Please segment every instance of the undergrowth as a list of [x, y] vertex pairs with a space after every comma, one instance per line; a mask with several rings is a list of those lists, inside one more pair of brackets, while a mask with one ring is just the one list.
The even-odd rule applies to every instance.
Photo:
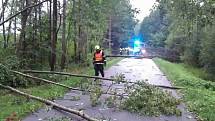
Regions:
[[184, 87], [184, 89], [180, 92], [183, 93], [183, 99], [188, 106], [191, 111], [197, 114], [199, 119], [201, 120], [208, 121], [214, 121], [215, 119], [215, 95], [215, 83], [210, 80], [205, 80], [206, 74], [200, 69], [194, 68], [190, 66], [183, 64], [170, 63], [170, 62], [160, 59], [155, 59], [154, 61], [173, 83], [173, 84], [177, 86]]

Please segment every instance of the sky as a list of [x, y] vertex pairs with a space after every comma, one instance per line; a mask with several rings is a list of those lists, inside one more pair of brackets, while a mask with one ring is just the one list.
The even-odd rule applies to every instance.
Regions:
[[149, 15], [150, 14], [150, 10], [154, 4], [156, 0], [130, 0], [130, 2], [134, 9], [135, 8], [136, 8], [141, 11], [139, 12], [141, 13], [137, 14], [136, 18], [141, 22], [144, 18], [145, 17]]

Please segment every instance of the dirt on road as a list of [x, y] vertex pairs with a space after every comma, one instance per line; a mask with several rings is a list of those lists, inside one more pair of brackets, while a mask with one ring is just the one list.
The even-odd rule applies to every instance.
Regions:
[[[79, 110], [83, 110], [86, 113], [93, 117], [101, 119], [105, 121], [196, 121], [195, 116], [190, 112], [186, 108], [184, 104], [181, 104], [177, 107], [182, 111], [182, 115], [178, 117], [176, 116], [168, 116], [150, 117], [140, 116], [136, 114], [114, 108], [108, 108], [108, 106], [104, 104], [105, 100], [110, 96], [108, 95], [101, 95], [100, 100], [101, 104], [95, 107], [91, 106], [90, 95], [83, 95], [78, 91], [69, 91], [65, 96], [55, 100], [55, 102], [65, 106]], [[117, 74], [124, 74], [127, 80], [132, 81], [142, 80], [154, 85], [158, 85], [171, 86], [171, 84], [163, 73], [159, 69], [154, 62], [150, 59], [142, 59], [128, 58], [124, 59], [110, 68], [105, 71], [105, 77], [109, 77], [114, 76]], [[53, 121], [62, 119], [62, 120], [66, 117], [72, 117], [71, 120], [74, 121], [82, 121], [83, 119], [67, 113], [57, 110], [49, 108], [51, 107], [46, 107], [35, 112], [23, 119], [23, 121]], [[122, 93], [125, 84], [116, 84], [110, 87], [113, 89], [116, 89], [118, 93]], [[102, 81], [102, 85], [106, 85], [107, 86], [102, 86], [102, 90], [105, 91], [108, 89], [107, 85], [111, 85], [113, 83], [106, 81]], [[177, 94], [175, 90], [170, 90], [175, 98], [180, 98], [180, 94]], [[80, 97], [80, 99], [75, 101], [70, 98], [76, 96]]]

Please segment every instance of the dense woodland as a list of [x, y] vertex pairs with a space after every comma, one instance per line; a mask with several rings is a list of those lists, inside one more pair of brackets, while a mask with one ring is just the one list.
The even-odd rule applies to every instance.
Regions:
[[164, 47], [168, 49], [176, 51], [180, 54], [181, 58], [184, 62], [194, 66], [201, 67], [205, 69], [209, 73], [215, 74], [215, 14], [215, 0], [160, 0], [158, 4], [153, 7], [158, 8], [153, 10], [150, 15], [143, 20], [141, 27], [140, 34], [142, 34], [147, 44], [154, 47]]
[[136, 9], [132, 9], [129, 0], [55, 0], [1, 0], [0, 19], [1, 34], [0, 37], [0, 62], [9, 67], [15, 69], [19, 68], [26, 69], [30, 68], [33, 69], [51, 69], [49, 70], [63, 69], [67, 67], [71, 64], [78, 64], [87, 65], [91, 64], [92, 58], [90, 55], [94, 49], [94, 45], [99, 44], [106, 50], [110, 50], [119, 47], [121, 43], [128, 40], [134, 33], [134, 27], [136, 23], [134, 16], [137, 11]]

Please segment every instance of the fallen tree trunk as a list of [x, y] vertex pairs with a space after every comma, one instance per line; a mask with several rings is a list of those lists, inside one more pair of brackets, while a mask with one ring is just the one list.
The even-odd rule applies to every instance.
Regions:
[[75, 74], [63, 72], [48, 71], [44, 71], [32, 70], [23, 70], [24, 73], [32, 73], [47, 74], [55, 74], [68, 76], [81, 77], [90, 78], [95, 79], [99, 79], [113, 81], [116, 79], [105, 78], [96, 76], [83, 75], [79, 74]]
[[[29, 75], [16, 71], [12, 71], [13, 73], [23, 76], [27, 78], [29, 78], [40, 81], [50, 84], [56, 85], [59, 86], [73, 90], [80, 91], [84, 91], [88, 92], [97, 93], [95, 92], [90, 90], [86, 90], [77, 88], [72, 88], [74, 87], [67, 86], [63, 84], [55, 82], [45, 79], [37, 77], [36, 77]], [[106, 92], [104, 92], [106, 93], [102, 92], [102, 94], [105, 94], [119, 96], [129, 96], [127, 95], [114, 94]]]
[[69, 108], [63, 106], [56, 103], [52, 101], [48, 100], [38, 97], [34, 96], [18, 90], [14, 88], [7, 86], [3, 86], [5, 85], [0, 84], [0, 87], [4, 88], [20, 95], [24, 96], [28, 98], [33, 99], [46, 104], [46, 105], [50, 105], [54, 107], [52, 108], [56, 108], [64, 111], [67, 112], [74, 114], [83, 118], [84, 119], [88, 120], [89, 121], [99, 121], [98, 119], [88, 116], [90, 115], [85, 114], [81, 111], [79, 111]]
[[45, 82], [51, 84], [52, 84], [63, 87], [70, 89], [74, 89], [72, 87], [66, 86], [66, 85], [55, 82], [45, 79], [37, 77], [36, 77], [29, 75], [16, 71], [12, 71], [13, 73], [23, 76], [27, 78], [29, 78], [40, 81]]
[[133, 58], [131, 57], [138, 58], [147, 58], [151, 59], [157, 57], [155, 56], [144, 56], [130, 55], [106, 55], [106, 57], [116, 57], [129, 58]]
[[[116, 79], [106, 78], [95, 76], [84, 75], [76, 74], [69, 73], [63, 72], [46, 71], [31, 70], [23, 70], [23, 72], [28, 73], [32, 73], [47, 74], [53, 74], [64, 75], [68, 76], [81, 77], [89, 78], [98, 79], [112, 81], [116, 81]], [[170, 86], [158, 85], [152, 85], [154, 86], [162, 88], [171, 89], [183, 89], [183, 87], [174, 87]], [[138, 82], [134, 82], [122, 81], [118, 81], [117, 79], [118, 82], [125, 83], [135, 84], [139, 84]]]

